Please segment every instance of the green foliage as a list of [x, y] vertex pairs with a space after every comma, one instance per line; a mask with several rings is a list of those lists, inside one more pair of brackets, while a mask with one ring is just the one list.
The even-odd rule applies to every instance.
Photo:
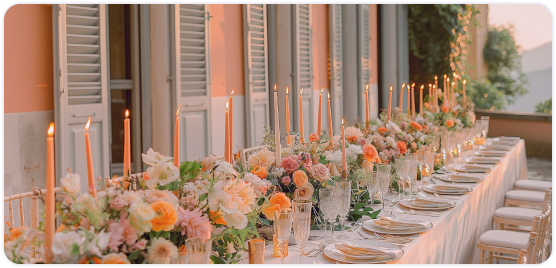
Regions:
[[425, 78], [429, 82], [435, 75], [442, 74], [450, 74], [455, 71], [460, 74], [464, 75], [464, 66], [466, 51], [466, 45], [470, 43], [467, 31], [469, 25], [472, 21], [472, 15], [478, 13], [478, 9], [473, 5], [467, 4], [437, 4], [431, 5], [416, 4], [412, 5], [408, 5], [408, 29], [409, 47], [411, 52], [417, 59], [416, 64], [411, 65], [419, 68], [412, 68], [410, 80], [414, 81]]
[[468, 88], [468, 95], [474, 103], [475, 108], [484, 109], [500, 109], [506, 107], [507, 103], [504, 97], [504, 93], [489, 81], [487, 80], [484, 82], [473, 81]]
[[535, 112], [540, 113], [551, 113], [552, 107], [552, 98], [549, 99], [543, 102], [541, 102], [535, 105]]
[[[515, 99], [520, 96], [527, 93], [526, 85], [527, 81], [526, 77], [521, 68], [521, 58], [519, 52], [520, 47], [515, 42], [513, 24], [506, 26], [500, 26], [496, 27], [490, 26], [488, 32], [488, 39], [483, 51], [483, 56], [488, 65], [488, 79], [494, 87], [503, 93], [508, 104], [514, 103]], [[506, 107], [505, 106], [496, 106], [500, 109]]]

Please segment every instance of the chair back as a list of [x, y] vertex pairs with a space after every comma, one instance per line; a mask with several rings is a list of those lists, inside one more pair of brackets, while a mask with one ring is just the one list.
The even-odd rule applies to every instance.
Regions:
[[551, 204], [549, 204], [544, 212], [539, 216], [535, 216], [534, 218], [532, 230], [526, 249], [527, 250], [526, 259], [526, 263], [531, 264], [540, 263], [544, 261], [546, 256], [545, 251], [545, 246], [546, 242], [550, 243], [551, 229], [549, 225], [551, 222]]
[[249, 156], [254, 153], [264, 148], [264, 146], [258, 146], [249, 148], [242, 149], [241, 148], [239, 152], [240, 160], [241, 162], [244, 167], [247, 166], [247, 161]]

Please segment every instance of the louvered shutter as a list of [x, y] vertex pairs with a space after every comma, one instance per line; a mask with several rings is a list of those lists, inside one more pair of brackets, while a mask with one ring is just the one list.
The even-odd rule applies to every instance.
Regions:
[[270, 126], [269, 115], [269, 97], [268, 72], [268, 55], [267, 32], [267, 6], [264, 4], [243, 4], [243, 11], [244, 49], [244, 75], [245, 83], [246, 103], [245, 107], [246, 121], [247, 146], [252, 147], [257, 145], [263, 141], [264, 129], [264, 125]]
[[333, 126], [336, 126], [334, 130], [336, 133], [341, 127], [341, 121], [343, 114], [343, 89], [342, 50], [343, 52], [342, 43], [342, 4], [330, 4], [329, 9], [330, 17], [329, 21], [330, 37], [330, 68], [331, 90], [333, 99], [331, 102], [332, 110]]
[[[359, 99], [359, 115], [364, 121], [366, 108], [365, 99], [365, 88], [368, 83], [370, 85], [371, 72], [370, 65], [370, 6], [367, 4], [358, 5], [358, 56], [359, 60], [358, 64], [359, 76], [358, 90], [360, 98]], [[372, 95], [371, 86], [369, 89], [369, 99]], [[371, 111], [375, 110], [371, 106]]]
[[211, 93], [210, 86], [209, 60], [208, 5], [200, 4], [179, 4], [174, 6], [173, 14], [174, 26], [174, 67], [175, 103], [174, 111], [180, 104], [180, 159], [184, 161], [203, 158], [211, 153], [211, 123], [210, 100]]
[[95, 177], [100, 176], [110, 176], [110, 166], [109, 105], [107, 44], [106, 5], [93, 4], [71, 5], [54, 5], [55, 59], [55, 104], [57, 179], [64, 175], [68, 168], [81, 175], [82, 182], [81, 187], [82, 192], [87, 192], [87, 171], [84, 132], [84, 127], [89, 116], [92, 122], [89, 129]]
[[[304, 133], [315, 133], [317, 123], [314, 116], [313, 93], [313, 79], [312, 56], [312, 34], [310, 4], [297, 4], [293, 6], [292, 18], [293, 16], [293, 63], [294, 79], [292, 94], [293, 98], [293, 129], [299, 130], [299, 101], [298, 97], [303, 86], [303, 97]], [[326, 122], [327, 114], [323, 112], [323, 122]], [[326, 102], [325, 92], [323, 94], [323, 103]], [[323, 123], [323, 130], [325, 128], [326, 123]]]

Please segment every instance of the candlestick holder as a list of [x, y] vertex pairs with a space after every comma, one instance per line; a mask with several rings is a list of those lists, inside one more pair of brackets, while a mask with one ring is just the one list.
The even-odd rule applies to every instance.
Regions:
[[341, 174], [342, 179], [347, 179], [347, 171], [345, 170], [343, 170]]
[[[281, 248], [279, 243], [277, 240], [276, 235], [273, 235], [273, 251], [272, 256], [277, 257], [281, 257]], [[284, 257], [287, 257], [288, 255], [288, 247], [289, 239], [284, 243], [284, 247], [283, 251]]]
[[264, 260], [265, 248], [266, 241], [263, 239], [252, 239], [248, 241], [249, 264], [264, 264]]

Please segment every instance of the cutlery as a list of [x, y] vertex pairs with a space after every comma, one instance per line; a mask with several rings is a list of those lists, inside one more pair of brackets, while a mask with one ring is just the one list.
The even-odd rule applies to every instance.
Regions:
[[439, 214], [428, 214], [421, 212], [405, 212], [396, 207], [394, 209], [397, 213], [402, 214], [414, 215], [429, 216], [434, 217], [438, 217], [441, 215]]
[[322, 242], [318, 244], [313, 250], [309, 251], [306, 255], [310, 255], [314, 252], [316, 251], [326, 243], [324, 242]]
[[401, 244], [401, 242], [405, 242], [403, 244], [409, 243], [413, 241], [413, 239], [411, 238], [403, 237], [394, 235], [384, 234], [381, 235], [375, 232], [373, 232], [375, 236], [379, 238], [380, 239], [385, 239], [398, 240]]
[[312, 258], [317, 256], [321, 254], [324, 250], [324, 249], [327, 245], [326, 243], [323, 243], [319, 244], [318, 250], [315, 254], [314, 252], [313, 255], [309, 255], [309, 257], [313, 257]]
[[360, 226], [363, 224], [363, 219], [361, 218], [359, 219], [346, 231], [351, 232], [355, 230]]
[[313, 260], [313, 264], [324, 264], [318, 261]]

